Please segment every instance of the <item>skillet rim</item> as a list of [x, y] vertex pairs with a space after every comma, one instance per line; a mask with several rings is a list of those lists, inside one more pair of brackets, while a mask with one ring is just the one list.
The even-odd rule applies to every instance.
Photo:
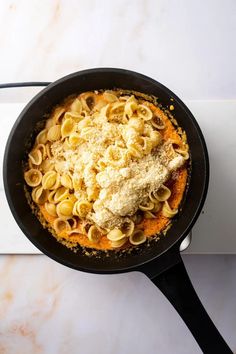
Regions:
[[[159, 82], [145, 75], [129, 70], [117, 68], [105, 68], [95, 68], [78, 71], [65, 76], [51, 83], [32, 98], [24, 108], [15, 122], [12, 128], [7, 141], [4, 154], [3, 169], [3, 173], [4, 187], [8, 203], [12, 213], [18, 225], [29, 240], [43, 253], [58, 262], [68, 267], [79, 270], [91, 273], [104, 274], [122, 273], [129, 271], [137, 271], [147, 266], [151, 266], [151, 263], [174, 248], [178, 250], [178, 246], [186, 236], [192, 228], [200, 213], [204, 204], [206, 198], [209, 182], [209, 158], [205, 140], [202, 132], [196, 120], [191, 112], [181, 99], [169, 89]], [[13, 201], [11, 197], [10, 188], [7, 179], [7, 166], [9, 150], [12, 143], [12, 138], [23, 117], [30, 107], [40, 98], [54, 87], [61, 84], [66, 81], [79, 75], [81, 76], [96, 73], [104, 73], [104, 72], [113, 74], [115, 73], [119, 73], [128, 75], [145, 80], [156, 86], [166, 94], [173, 98], [179, 105], [181, 109], [191, 120], [201, 141], [204, 159], [205, 168], [203, 178], [204, 179], [202, 193], [199, 198], [199, 202], [185, 230], [164, 250], [151, 258], [137, 264], [124, 267], [119, 267], [111, 269], [104, 268], [84, 267], [80, 265], [76, 265], [67, 260], [63, 259], [47, 249], [33, 237], [30, 234], [15, 209]]]

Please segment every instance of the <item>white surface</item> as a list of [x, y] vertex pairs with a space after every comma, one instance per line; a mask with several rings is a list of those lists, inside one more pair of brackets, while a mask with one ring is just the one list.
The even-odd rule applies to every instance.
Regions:
[[[28, 354], [90, 354], [94, 353], [111, 354], [200, 354], [201, 352], [188, 329], [172, 307], [156, 287], [142, 273], [133, 273], [109, 276], [93, 275], [75, 271], [62, 266], [44, 256], [0, 256], [0, 275], [1, 279], [0, 296], [0, 353], [9, 354], [23, 353]], [[236, 289], [235, 278], [236, 258], [231, 256], [185, 256], [184, 260], [190, 276], [202, 301], [216, 325], [233, 350], [236, 350], [236, 338], [235, 334], [236, 322]]]
[[[192, 231], [192, 243], [185, 253], [236, 253], [236, 239], [234, 230], [236, 229], [235, 207], [236, 203], [236, 189], [234, 185], [236, 178], [236, 168], [234, 163], [236, 150], [236, 122], [235, 118], [236, 110], [236, 100], [227, 101], [188, 101], [186, 102], [199, 123], [205, 136], [209, 152], [211, 171], [210, 185], [207, 200], [202, 213]], [[11, 214], [4, 195], [2, 177], [1, 175], [0, 186], [0, 200], [2, 209], [0, 216], [0, 221], [2, 226], [5, 231], [4, 236], [0, 238], [0, 253], [40, 253], [28, 240], [22, 233], [16, 224]], [[6, 139], [16, 118], [24, 106], [24, 104], [0, 104], [0, 117], [4, 117], [0, 134], [0, 165], [2, 161]], [[227, 118], [227, 126], [223, 125]], [[227, 133], [223, 134], [223, 129]]]
[[[123, 67], [141, 72], [158, 80], [172, 89], [176, 94], [185, 99], [225, 99], [236, 98], [236, 68], [235, 64], [236, 50], [236, 4], [235, 0], [207, 0], [203, 1], [187, 0], [112, 0], [69, 0], [43, 0], [39, 2], [35, 0], [8, 1], [2, 0], [0, 8], [0, 44], [1, 54], [0, 77], [1, 82], [42, 80], [47, 81], [54, 80], [69, 73], [82, 69], [103, 66]], [[4, 95], [12, 95], [9, 91]]]
[[[0, 82], [36, 80], [50, 81], [77, 70], [99, 66], [122, 67], [142, 72], [162, 82], [184, 99], [236, 99], [236, 68], [235, 64], [236, 48], [236, 2], [232, 0], [208, 0], [204, 1], [188, 0], [116, 0], [112, 1], [68, 0], [23, 0], [15, 1], [2, 0], [0, 8], [0, 45], [1, 53]], [[0, 354], [14, 354], [20, 351], [25, 354], [68, 354], [90, 354], [94, 353], [131, 354], [135, 353], [162, 354], [197, 354], [201, 352], [184, 325], [157, 289], [143, 276], [136, 273], [112, 277], [88, 275], [65, 268], [42, 256], [0, 256]], [[235, 256], [184, 256], [187, 267], [200, 296], [213, 319], [231, 346], [236, 351], [235, 333], [236, 323]], [[20, 232], [1, 196], [1, 231], [0, 242], [9, 248], [14, 242], [18, 249], [32, 246]], [[39, 89], [0, 90], [0, 102], [27, 102]], [[199, 238], [194, 237], [192, 247], [198, 249], [212, 237], [208, 230], [220, 228], [222, 219], [214, 219], [213, 226], [200, 219], [199, 223]], [[1, 135], [6, 118], [1, 116]], [[220, 178], [224, 180], [223, 170], [218, 169]], [[11, 231], [11, 242], [4, 242]], [[216, 138], [210, 133], [211, 142]]]

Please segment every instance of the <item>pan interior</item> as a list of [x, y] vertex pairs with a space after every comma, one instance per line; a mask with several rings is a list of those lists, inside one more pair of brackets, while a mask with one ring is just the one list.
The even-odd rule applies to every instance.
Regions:
[[[4, 183], [7, 197], [10, 207], [17, 222], [30, 241], [44, 253], [57, 261], [73, 268], [86, 271], [106, 273], [135, 269], [139, 266], [157, 257], [166, 251], [173, 245], [184, 238], [194, 223], [200, 211], [205, 198], [208, 181], [208, 163], [207, 152], [202, 134], [194, 118], [182, 101], [163, 85], [141, 74], [120, 69], [93, 69], [71, 74], [53, 83], [37, 95], [24, 109], [17, 120], [10, 134], [5, 151], [4, 162]], [[79, 251], [75, 253], [58, 242], [41, 224], [32, 213], [25, 196], [22, 168], [22, 162], [26, 160], [27, 153], [31, 146], [25, 147], [30, 137], [34, 138], [35, 126], [45, 119], [45, 114], [49, 113], [51, 109], [66, 97], [72, 94], [93, 90], [104, 89], [115, 89], [132, 90], [155, 96], [165, 109], [171, 104], [175, 106], [174, 115], [178, 123], [186, 132], [191, 154], [191, 177], [182, 210], [174, 221], [166, 236], [162, 236], [158, 242], [152, 241], [137, 248], [130, 252], [99, 252], [92, 256]]]

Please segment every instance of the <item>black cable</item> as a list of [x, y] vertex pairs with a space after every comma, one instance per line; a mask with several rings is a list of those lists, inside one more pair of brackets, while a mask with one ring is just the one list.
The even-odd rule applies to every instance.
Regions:
[[3, 88], [9, 88], [24, 87], [41, 86], [47, 86], [52, 82], [21, 82], [17, 83], [6, 83], [0, 84], [0, 89]]

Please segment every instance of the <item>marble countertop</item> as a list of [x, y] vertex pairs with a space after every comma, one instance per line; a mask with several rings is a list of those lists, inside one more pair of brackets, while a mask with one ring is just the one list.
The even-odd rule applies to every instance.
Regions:
[[[1, 53], [0, 82], [35, 81], [51, 81], [74, 71], [94, 67], [121, 67], [138, 71], [154, 78], [166, 85], [184, 100], [219, 100], [236, 98], [236, 68], [235, 64], [236, 50], [236, 4], [234, 0], [179, 1], [167, 0], [99, 0], [43, 0], [39, 2], [27, 0], [15, 1], [2, 0], [0, 8], [0, 45]], [[200, 350], [184, 324], [164, 297], [143, 274], [134, 273], [112, 276], [94, 276], [68, 269], [43, 256], [2, 256], [0, 258], [0, 354], [47, 354], [62, 353], [89, 354], [94, 353], [113, 354], [148, 353], [173, 354], [199, 354]], [[236, 288], [235, 283], [236, 261], [234, 256], [189, 256], [184, 256], [185, 264], [200, 297], [214, 321], [232, 348], [236, 352]], [[24, 102], [38, 90], [0, 90], [0, 102]]]
[[[0, 256], [0, 263], [0, 354], [68, 354], [90, 354], [94, 353], [113, 354], [141, 354], [146, 353], [173, 354], [200, 354], [201, 352], [192, 336], [183, 322], [166, 299], [145, 275], [137, 272], [112, 276], [87, 274], [69, 269], [49, 259], [45, 256], [32, 256]], [[202, 301], [216, 325], [232, 349], [236, 352], [236, 337], [235, 333], [236, 325], [236, 287], [235, 280], [236, 258], [232, 256], [203, 256], [185, 255], [184, 260], [185, 264], [194, 285]]]

